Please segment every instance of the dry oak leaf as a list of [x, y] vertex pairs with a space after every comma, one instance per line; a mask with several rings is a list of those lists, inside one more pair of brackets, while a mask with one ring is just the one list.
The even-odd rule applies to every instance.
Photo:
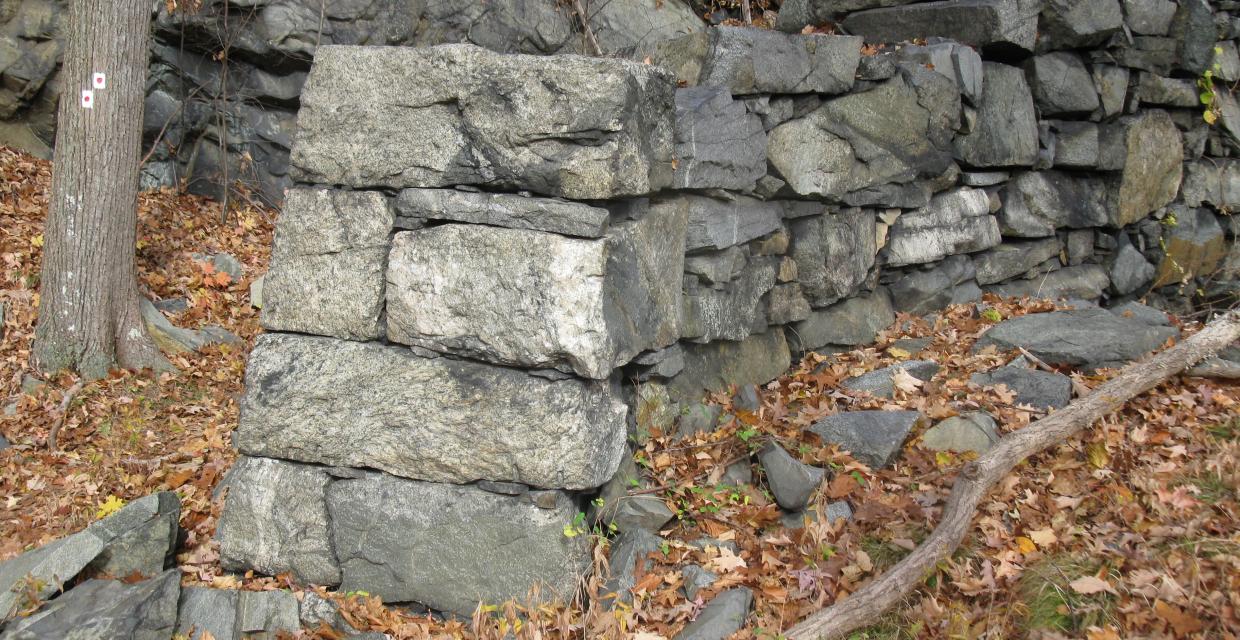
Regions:
[[1117, 593], [1112, 585], [1106, 581], [1094, 576], [1084, 576], [1070, 582], [1069, 586], [1078, 593], [1089, 595], [1105, 592], [1117, 595]]

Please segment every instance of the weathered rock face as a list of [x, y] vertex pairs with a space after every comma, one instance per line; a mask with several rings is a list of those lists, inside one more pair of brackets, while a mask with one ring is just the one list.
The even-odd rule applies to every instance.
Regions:
[[950, 304], [980, 298], [981, 294], [974, 279], [976, 273], [971, 260], [966, 256], [952, 256], [938, 263], [929, 269], [910, 272], [890, 284], [891, 299], [896, 310], [916, 315], [921, 315], [944, 308]]
[[1056, 228], [1086, 228], [1109, 224], [1112, 201], [1108, 194], [1108, 186], [1104, 178], [1085, 176], [1054, 171], [1023, 172], [1007, 184], [1002, 191], [1003, 206], [997, 215], [1001, 230], [1006, 235], [1018, 237], [1045, 237], [1054, 235]]
[[874, 9], [848, 15], [843, 25], [847, 32], [863, 36], [867, 41], [892, 43], [932, 36], [946, 37], [976, 47], [997, 47], [1033, 51], [1038, 25], [1037, 3], [1026, 0], [954, 0], [923, 3], [906, 6]]
[[[779, 230], [782, 208], [778, 203], [761, 201], [751, 198], [738, 196], [730, 200], [724, 200], [692, 195], [680, 195], [674, 197], [658, 199], [652, 205], [652, 214], [663, 216], [683, 215], [687, 218], [685, 237], [685, 250], [690, 251], [701, 249], [723, 249], [742, 244]], [[676, 210], [684, 210], [679, 215]]]
[[291, 159], [297, 177], [305, 181], [360, 187], [434, 187], [463, 184], [526, 190], [551, 195], [582, 199], [642, 195], [671, 185], [673, 136], [673, 79], [656, 67], [619, 60], [578, 57], [545, 58], [515, 55], [505, 57], [470, 45], [445, 45], [428, 49], [385, 47], [321, 47], [306, 85]]
[[955, 138], [956, 159], [971, 167], [1033, 166], [1038, 151], [1038, 138], [1037, 121], [1032, 96], [1024, 75], [1019, 68], [992, 62], [984, 62], [983, 94], [972, 130], [967, 134]]
[[270, 269], [264, 279], [264, 302], [261, 319], [265, 329], [310, 333], [357, 340], [375, 339], [383, 335], [381, 320], [384, 303], [384, 274], [394, 219], [393, 213], [386, 198], [378, 192], [355, 192], [316, 188], [299, 188], [290, 191], [275, 234]]
[[859, 62], [862, 39], [858, 37], [792, 34], [743, 27], [717, 27], [704, 32], [664, 43], [655, 57], [657, 63], [673, 71], [677, 78], [690, 86], [703, 85], [727, 87], [733, 95], [814, 93], [837, 94], [851, 90]]
[[1034, 278], [1008, 281], [1002, 284], [986, 286], [986, 291], [1005, 297], [1028, 297], [1048, 299], [1072, 298], [1077, 299], [1096, 300], [1108, 289], [1110, 282], [1106, 269], [1096, 264], [1083, 264], [1062, 268]]
[[1030, 369], [1018, 364], [1010, 364], [990, 371], [974, 374], [970, 381], [980, 386], [993, 386], [1002, 385], [1015, 393], [1017, 403], [1028, 405], [1040, 410], [1049, 407], [1058, 409], [1066, 406], [1071, 402], [1072, 388], [1071, 379], [1062, 374]]
[[895, 390], [894, 376], [901, 372], [919, 380], [928, 381], [937, 373], [940, 367], [937, 363], [927, 360], [910, 360], [847, 379], [841, 383], [841, 387], [856, 393], [863, 392], [879, 397], [891, 398], [894, 394]]
[[[652, 53], [660, 42], [704, 30], [705, 24], [685, 2], [663, 2], [656, 0], [629, 0], [624, 2], [611, 2], [590, 7], [590, 22], [593, 32], [605, 54], [619, 53], [631, 58], [639, 60]], [[543, 10], [552, 11], [565, 20], [571, 20], [569, 13], [558, 7], [549, 7]], [[578, 34], [574, 41], [582, 41]]]
[[995, 218], [989, 215], [990, 197], [985, 191], [964, 187], [936, 195], [927, 207], [902, 214], [891, 227], [886, 252], [888, 264], [894, 266], [932, 262], [950, 255], [980, 251], [997, 245], [1001, 241], [999, 227]]
[[827, 443], [837, 444], [852, 453], [855, 458], [874, 468], [884, 467], [893, 462], [911, 430], [923, 416], [915, 411], [850, 411], [831, 415], [814, 424], [809, 430], [818, 435]]
[[1186, 162], [1182, 188], [1182, 197], [1186, 206], [1195, 207], [1208, 205], [1216, 209], [1225, 209], [1234, 210], [1240, 207], [1240, 162], [1232, 161]]
[[509, 365], [563, 368], [589, 378], [601, 379], [642, 351], [668, 346], [680, 336], [679, 312], [686, 218], [682, 209], [658, 209], [637, 220], [616, 225], [605, 239], [585, 240], [532, 231], [452, 224], [396, 234], [388, 266], [387, 305], [388, 338], [393, 341]]
[[874, 263], [876, 248], [875, 216], [871, 210], [850, 209], [842, 212], [797, 219], [790, 222], [793, 239], [789, 254], [795, 260], [799, 280], [806, 297], [814, 307], [825, 306], [853, 294], [865, 279]]
[[1083, 47], [1099, 45], [1124, 26], [1124, 16], [1119, 0], [1047, 0], [1042, 7], [1038, 44], [1039, 49], [1052, 49]]
[[1056, 52], [1031, 58], [1025, 65], [1026, 73], [1036, 103], [1042, 116], [1053, 116], [1077, 113], [1089, 114], [1100, 106], [1099, 98], [1089, 73], [1080, 58], [1074, 54], [1066, 52]]
[[752, 260], [736, 279], [720, 289], [698, 287], [686, 288], [684, 297], [682, 337], [699, 342], [709, 342], [717, 340], [742, 340], [750, 334], [760, 311], [759, 302], [763, 296], [775, 286], [777, 270], [774, 260]]
[[1168, 113], [1160, 111], [1150, 111], [1123, 122], [1123, 138], [1126, 157], [1118, 187], [1116, 210], [1112, 222], [1115, 226], [1124, 226], [1133, 223], [1174, 200], [1179, 190], [1183, 168], [1183, 150], [1182, 139]]
[[[769, 161], [792, 191], [801, 196], [816, 196], [839, 200], [846, 194], [890, 183], [905, 183], [942, 174], [951, 162], [950, 154], [935, 146], [935, 141], [949, 137], [949, 123], [935, 116], [944, 113], [959, 112], [959, 94], [953, 90], [925, 96], [901, 76], [891, 79], [873, 90], [831, 100], [805, 117], [782, 124], [771, 131], [768, 152]], [[929, 74], [948, 86], [952, 84], [939, 74]]]
[[398, 195], [394, 204], [401, 228], [418, 228], [425, 225], [427, 220], [444, 220], [553, 233], [584, 238], [596, 238], [604, 235], [609, 225], [609, 212], [604, 208], [558, 199], [446, 189], [404, 189]]
[[[182, 588], [176, 631], [193, 640], [203, 640], [208, 634], [217, 640], [244, 640], [276, 637], [280, 634], [294, 634], [301, 631], [298, 599], [289, 591], [247, 591], [215, 589], [199, 587]], [[312, 592], [303, 595], [306, 602], [329, 603]], [[333, 625], [340, 629], [350, 629], [346, 621], [333, 621], [342, 623]]]
[[358, 343], [308, 336], [266, 335], [259, 338], [247, 368], [247, 390], [235, 441], [242, 453], [325, 464], [377, 468], [399, 476], [443, 482], [464, 483], [481, 479], [519, 482], [538, 487], [593, 488], [607, 481], [619, 463], [625, 435], [625, 408], [606, 383], [539, 378], [517, 370], [445, 358], [427, 359], [399, 347]]
[[555, 494], [554, 507], [546, 510], [518, 498], [489, 493], [476, 488], [405, 480], [377, 473], [364, 473], [357, 478], [334, 481], [326, 493], [333, 538], [342, 573], [342, 590], [364, 589], [390, 602], [415, 601], [443, 611], [470, 616], [480, 603], [498, 603], [514, 598], [524, 598], [531, 587], [541, 583], [543, 598], [571, 597], [578, 581], [591, 567], [588, 535], [566, 536], [564, 530], [577, 515], [577, 507], [566, 493]]
[[1059, 255], [1062, 245], [1056, 236], [1042, 240], [1004, 243], [990, 250], [971, 256], [976, 272], [976, 280], [979, 285], [992, 284], [1013, 278], [1030, 271], [1043, 262]]
[[744, 192], [753, 190], [758, 179], [766, 174], [766, 155], [767, 137], [760, 118], [747, 110], [743, 102], [733, 100], [727, 88], [715, 86], [703, 86], [676, 90], [675, 152], [678, 163], [675, 170], [674, 187], [689, 189], [731, 189]]
[[1177, 212], [1176, 222], [1164, 239], [1165, 255], [1158, 265], [1154, 280], [1154, 287], [1187, 281], [1196, 276], [1210, 274], [1218, 269], [1228, 254], [1228, 242], [1223, 229], [1214, 215], [1205, 209], [1188, 209]]

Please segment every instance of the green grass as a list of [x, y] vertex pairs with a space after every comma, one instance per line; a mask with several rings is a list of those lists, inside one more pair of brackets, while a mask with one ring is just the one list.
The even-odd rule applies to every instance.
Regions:
[[1100, 567], [1098, 563], [1088, 558], [1062, 554], [1049, 557], [1031, 566], [1021, 577], [1017, 587], [1023, 604], [1026, 630], [1048, 630], [1071, 634], [1081, 633], [1090, 626], [1104, 626], [1113, 620], [1113, 609], [1116, 603], [1115, 597], [1105, 592], [1089, 595], [1078, 593], [1069, 586], [1072, 581], [1087, 575], [1095, 575]]
[[1207, 432], [1214, 437], [1223, 440], [1227, 440], [1231, 441], [1240, 440], [1240, 415], [1226, 422], [1223, 422], [1207, 427]]

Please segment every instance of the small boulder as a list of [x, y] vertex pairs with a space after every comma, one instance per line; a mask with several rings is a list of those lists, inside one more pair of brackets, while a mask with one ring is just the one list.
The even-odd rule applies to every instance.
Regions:
[[[783, 513], [780, 519], [781, 523], [785, 528], [795, 530], [804, 528], [807, 522], [818, 522], [819, 516], [817, 508], [812, 505], [803, 511]], [[844, 501], [830, 502], [826, 507], [826, 521], [832, 523], [840, 519], [847, 521], [852, 520], [853, 512], [850, 505]]]
[[735, 462], [727, 466], [721, 478], [721, 482], [733, 486], [740, 486], [753, 484], [753, 472], [750, 460], [744, 459]]
[[180, 571], [171, 569], [154, 578], [131, 584], [110, 580], [89, 580], [72, 588], [30, 616], [13, 621], [0, 636], [2, 640], [72, 639], [77, 640], [143, 640], [171, 637], [175, 629], [180, 588]]
[[1159, 347], [1169, 338], [1179, 334], [1175, 329], [1164, 327], [1152, 327], [1134, 319], [1122, 317], [1100, 308], [1085, 308], [1070, 310], [1031, 314], [1002, 322], [989, 329], [974, 345], [975, 352], [989, 345], [1005, 350], [1023, 347], [1047, 363], [1093, 368], [1121, 366], [1139, 358]]
[[717, 405], [697, 403], [690, 406], [683, 410], [678, 422], [677, 435], [682, 438], [687, 438], [699, 433], [711, 433], [717, 428], [719, 419], [723, 412], [723, 408]]
[[923, 434], [921, 442], [924, 446], [933, 451], [954, 451], [958, 452], [971, 451], [981, 454], [999, 441], [999, 436], [995, 420], [986, 412], [971, 412], [943, 420]]
[[[648, 562], [647, 556], [660, 549], [663, 541], [659, 536], [643, 529], [622, 532], [612, 543], [609, 556], [610, 578], [603, 584], [601, 603], [606, 607], [614, 607], [617, 602], [632, 603], [631, 590], [635, 584], [637, 573], [644, 572]], [[615, 594], [614, 599], [609, 595]]]
[[[202, 640], [208, 636], [218, 640], [273, 640], [281, 633], [293, 634], [300, 630], [301, 607], [292, 593], [285, 591], [250, 591], [222, 590], [198, 587], [187, 587], [182, 591], [177, 622], [177, 633], [183, 634], [190, 640]], [[321, 602], [327, 602], [308, 592], [306, 599], [314, 598]]]
[[734, 408], [747, 411], [754, 412], [758, 411], [761, 407], [761, 399], [756, 385], [742, 385], [732, 399]]
[[874, 468], [885, 467], [893, 461], [911, 430], [923, 416], [917, 411], [892, 411], [870, 410], [838, 413], [827, 417], [811, 426], [809, 430], [818, 435], [826, 442], [840, 445], [844, 449], [850, 451], [855, 458]]
[[724, 640], [741, 629], [752, 605], [753, 595], [749, 588], [739, 587], [719, 593], [699, 614], [697, 618], [686, 626], [682, 631], [674, 636], [672, 640]]
[[718, 576], [712, 572], [706, 570], [698, 565], [689, 565], [682, 569], [682, 575], [684, 580], [684, 584], [683, 588], [686, 598], [691, 601], [696, 600], [698, 591], [704, 588], [708, 588], [714, 584], [717, 580]]
[[759, 452], [758, 457], [765, 473], [768, 484], [780, 507], [789, 511], [798, 511], [804, 509], [813, 493], [825, 478], [824, 470], [798, 461], [779, 445], [771, 442]]
[[902, 371], [921, 381], [929, 381], [941, 367], [937, 363], [927, 360], [910, 360], [861, 375], [843, 381], [841, 386], [853, 392], [867, 392], [877, 397], [889, 398], [893, 396], [895, 388], [893, 378], [898, 372]]
[[614, 524], [619, 531], [630, 531], [638, 529], [656, 532], [676, 516], [657, 495], [623, 495], [599, 507], [605, 524]]
[[1015, 362], [988, 372], [977, 373], [970, 377], [971, 382], [980, 386], [996, 386], [1002, 384], [1016, 394], [1015, 401], [1019, 404], [1028, 405], [1040, 410], [1050, 407], [1057, 409], [1067, 406], [1071, 402], [1072, 387], [1070, 378], [1061, 374], [1031, 369]]

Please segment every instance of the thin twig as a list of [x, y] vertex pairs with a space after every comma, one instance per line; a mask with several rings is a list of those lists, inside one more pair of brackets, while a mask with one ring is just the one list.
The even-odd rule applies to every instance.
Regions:
[[597, 39], [590, 26], [587, 13], [580, 0], [572, 0], [573, 4], [574, 10], [578, 17], [582, 27], [583, 32], [587, 42], [591, 47], [595, 56], [603, 56], [603, 51]]
[[1056, 370], [1031, 353], [1023, 347], [1018, 347], [1018, 348], [1022, 355], [1038, 368], [1044, 371], [1052, 373], [1058, 373]]
[[57, 449], [57, 436], [66, 421], [69, 406], [76, 395], [83, 387], [83, 381], [79, 380], [65, 392], [59, 407], [59, 416], [49, 432], [47, 439], [48, 450], [54, 453]]

